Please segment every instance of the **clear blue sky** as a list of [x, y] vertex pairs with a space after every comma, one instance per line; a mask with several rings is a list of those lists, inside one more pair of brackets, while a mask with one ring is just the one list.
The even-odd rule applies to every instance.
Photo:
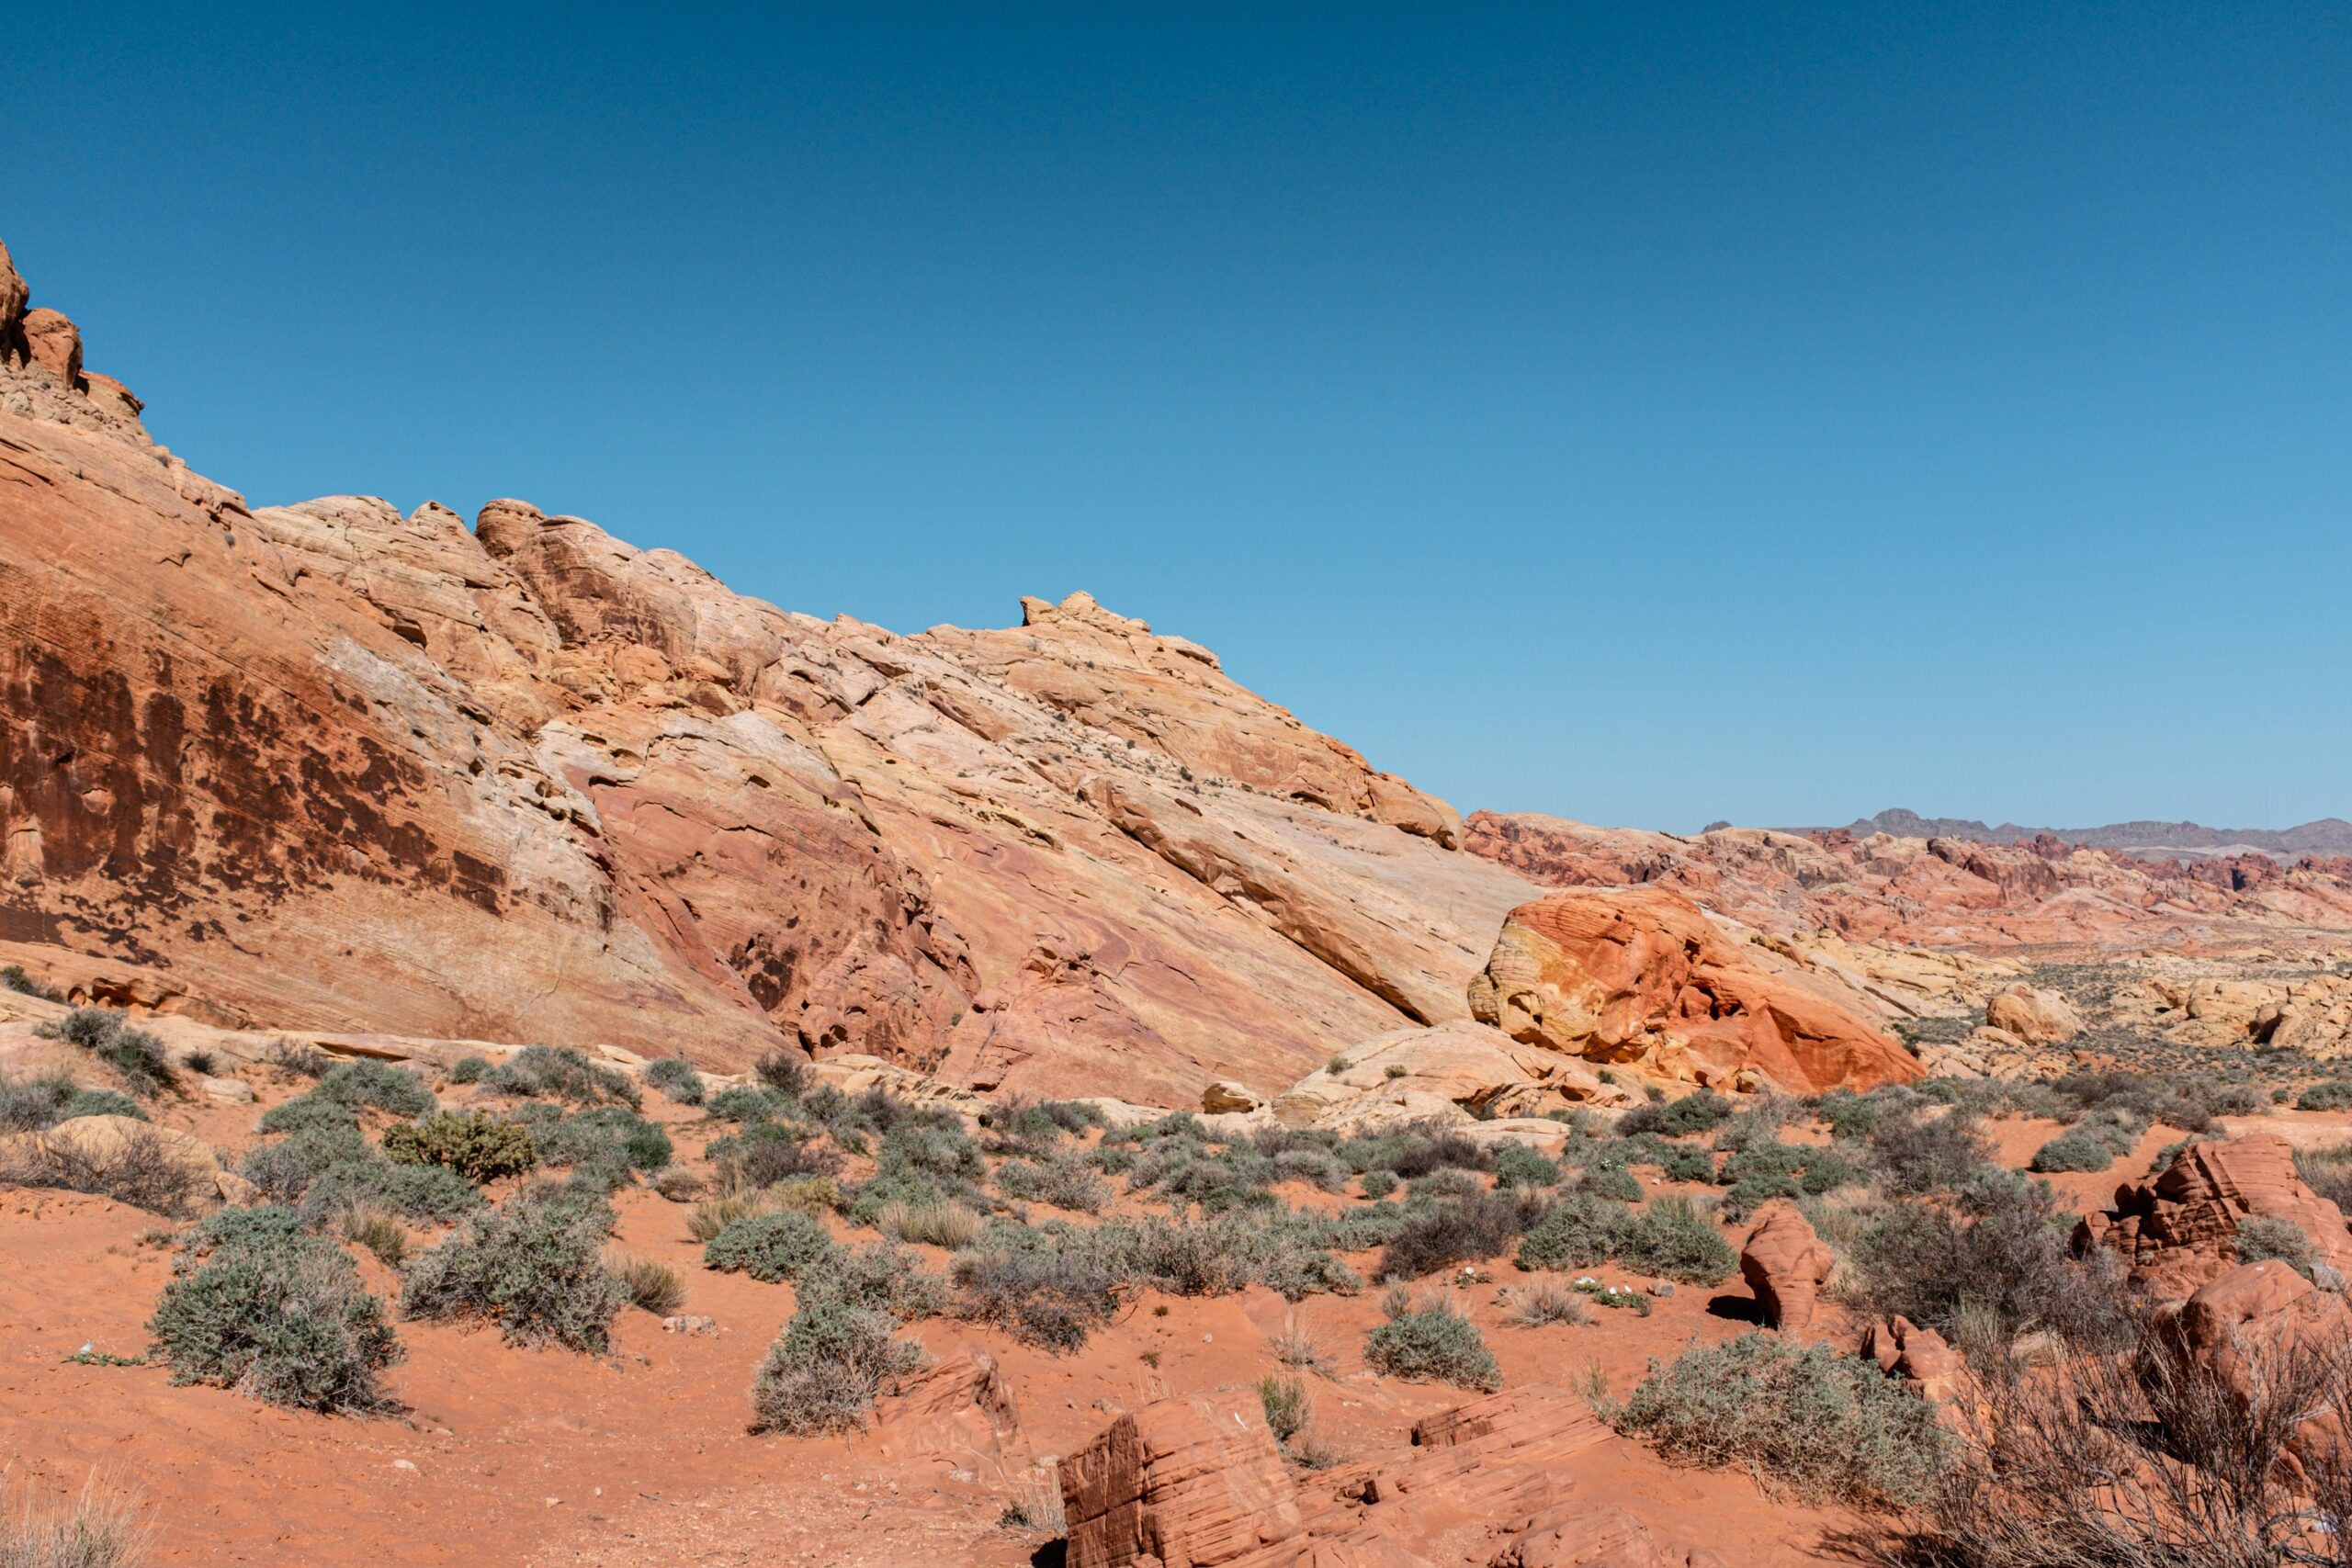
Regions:
[[899, 627], [1009, 622], [1018, 595], [1078, 589], [1220, 649], [1236, 675], [1454, 802], [1639, 824], [1841, 821], [1883, 806], [2063, 825], [2148, 815], [2272, 825], [2352, 809], [2352, 17], [2344, 5], [1128, 7], [841, 7], [693, 18], [652, 7], [448, 8], [41, 6], [12, 18], [0, 228], [42, 302], [84, 323], [91, 362], [146, 396], [156, 436], [260, 503], [346, 491], [473, 508], [509, 493], [692, 555], [745, 592]]

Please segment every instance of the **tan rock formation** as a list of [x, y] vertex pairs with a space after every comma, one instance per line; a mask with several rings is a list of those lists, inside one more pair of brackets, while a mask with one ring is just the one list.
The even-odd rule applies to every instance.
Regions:
[[[2243, 1416], [2261, 1390], [2291, 1386], [2286, 1365], [2298, 1350], [2321, 1359], [2338, 1358], [2352, 1326], [2352, 1314], [2340, 1292], [2322, 1291], [2282, 1260], [2269, 1259], [2234, 1266], [2208, 1281], [2187, 1299], [2159, 1311], [2156, 1341], [2174, 1358], [2177, 1367], [2222, 1389]], [[2286, 1463], [2296, 1469], [2340, 1450], [2346, 1434], [2346, 1414], [2324, 1399], [2287, 1441]]]
[[2112, 1211], [2086, 1215], [2075, 1230], [2074, 1247], [2079, 1256], [2102, 1247], [2112, 1251], [2130, 1268], [2132, 1284], [2161, 1300], [2182, 1300], [2235, 1263], [2233, 1239], [2243, 1220], [2257, 1217], [2287, 1221], [2309, 1238], [2314, 1258], [2346, 1277], [2352, 1277], [2352, 1237], [2340, 1209], [2302, 1183], [2294, 1168], [2291, 1145], [2274, 1134], [2254, 1134], [2225, 1141], [2201, 1141], [2186, 1145], [2156, 1179], [2119, 1186]]
[[1820, 975], [1789, 963], [1753, 942], [1735, 942], [1688, 900], [1660, 889], [1569, 891], [1514, 909], [1470, 996], [1472, 1015], [1519, 1040], [1589, 1060], [1629, 1065], [1658, 1077], [1702, 1085], [1747, 1088], [1743, 1074], [1797, 1093], [1912, 1080], [1921, 1070], [1895, 1041], [1868, 1021], [1869, 1005]]
[[1785, 1200], [1774, 1200], [1762, 1206], [1739, 1257], [1740, 1272], [1755, 1295], [1763, 1323], [1792, 1338], [1802, 1339], [1811, 1327], [1820, 1289], [1828, 1281], [1836, 1258], [1795, 1204]]
[[1985, 1004], [1986, 1027], [2003, 1032], [2030, 1046], [2061, 1045], [2084, 1032], [2085, 1022], [2063, 996], [2019, 982], [1996, 993]]
[[1284, 1125], [1358, 1128], [1368, 1131], [1424, 1119], [1455, 1122], [1507, 1117], [1540, 1117], [1547, 1111], [1579, 1105], [1612, 1108], [1634, 1102], [1629, 1090], [1602, 1083], [1589, 1067], [1544, 1046], [1523, 1044], [1491, 1026], [1460, 1021], [1430, 1028], [1399, 1030], [1354, 1044], [1274, 1099], [1273, 1113]]

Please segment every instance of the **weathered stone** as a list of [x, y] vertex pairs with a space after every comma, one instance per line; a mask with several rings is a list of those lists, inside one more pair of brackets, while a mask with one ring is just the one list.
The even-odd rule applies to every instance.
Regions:
[[1792, 1338], [1802, 1338], [1811, 1327], [1820, 1288], [1826, 1284], [1835, 1266], [1835, 1257], [1794, 1203], [1775, 1199], [1762, 1206], [1740, 1254], [1740, 1272], [1755, 1294], [1764, 1324]]
[[1219, 1398], [1198, 1396], [1159, 1401], [1127, 1414], [1059, 1465], [1069, 1533], [1066, 1559], [1070, 1568], [1116, 1568], [1148, 1562], [1170, 1568], [1214, 1568], [1302, 1533], [1303, 1523], [1294, 1490], [1255, 1393]]
[[2079, 1256], [2102, 1247], [2115, 1252], [2130, 1268], [2132, 1284], [2160, 1299], [2183, 1299], [2235, 1262], [2233, 1239], [2244, 1219], [2280, 1219], [2296, 1226], [2310, 1242], [2315, 1260], [2341, 1274], [2352, 1269], [2352, 1235], [2337, 1205], [2311, 1190], [2295, 1171], [2292, 1145], [2276, 1135], [2264, 1134], [2188, 1144], [2154, 1180], [2119, 1185], [2113, 1210], [2085, 1216], [2075, 1231], [2074, 1247]]

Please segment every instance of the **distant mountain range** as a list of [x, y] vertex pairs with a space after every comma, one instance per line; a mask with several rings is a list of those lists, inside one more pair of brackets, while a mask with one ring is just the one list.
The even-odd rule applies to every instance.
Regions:
[[2281, 829], [2208, 828], [2193, 822], [2132, 821], [2084, 828], [2036, 828], [2006, 823], [1995, 827], [1975, 819], [1925, 818], [1907, 808], [1892, 808], [1848, 825], [1857, 837], [1881, 832], [1905, 838], [1951, 837], [1996, 843], [2016, 843], [2047, 833], [2065, 841], [2120, 851], [2144, 858], [2197, 859], [2233, 853], [2260, 852], [2289, 859], [2307, 855], [2352, 855], [2352, 822], [2330, 817]]

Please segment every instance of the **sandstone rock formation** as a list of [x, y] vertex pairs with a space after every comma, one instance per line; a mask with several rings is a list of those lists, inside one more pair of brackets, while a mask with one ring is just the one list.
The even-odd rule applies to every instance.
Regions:
[[1894, 1040], [1868, 1020], [1869, 1003], [1826, 977], [1783, 960], [1764, 946], [1732, 940], [1693, 903], [1661, 888], [1561, 892], [1512, 910], [1485, 969], [1470, 986], [1470, 1011], [1516, 1040], [1596, 1062], [1632, 1065], [1657, 1077], [1729, 1089], [1773, 1086], [1796, 1094], [1842, 1087], [1863, 1089], [1919, 1077], [1920, 1068]]
[[1820, 1289], [1828, 1281], [1836, 1258], [1794, 1203], [1776, 1199], [1763, 1205], [1739, 1255], [1740, 1272], [1753, 1292], [1764, 1324], [1792, 1338], [1802, 1339], [1812, 1325]]
[[2072, 1040], [2085, 1032], [2083, 1020], [2063, 996], [2019, 982], [1994, 995], [1985, 1004], [1986, 1027], [2003, 1032], [2028, 1045], [2054, 1045]]
[[1939, 1333], [1897, 1315], [1866, 1327], [1857, 1354], [1874, 1361], [1882, 1371], [1903, 1381], [1907, 1391], [1951, 1413], [1969, 1386], [1965, 1361]]
[[1691, 836], [1596, 828], [1547, 816], [1477, 812], [1464, 825], [1466, 848], [1553, 887], [1659, 886], [1775, 937], [1833, 932], [1845, 943], [1996, 953], [2025, 947], [2086, 952], [2240, 950], [2255, 944], [2339, 944], [2352, 927], [2352, 862], [2308, 857], [2288, 865], [2260, 854], [2188, 863], [2136, 859], [2121, 851], [2085, 848], [2045, 838], [2020, 844], [1993, 844], [1955, 838], [1725, 829]]
[[734, 593], [674, 552], [635, 549], [588, 522], [493, 501], [469, 528], [447, 508], [345, 496], [256, 510], [153, 445], [128, 392], [79, 367], [81, 338], [0, 271], [0, 936], [37, 971], [104, 968], [207, 1007], [217, 1022], [611, 1046], [734, 1068], [776, 1044], [876, 1056], [978, 1087], [1088, 1091], [1181, 1107], [1215, 1077], [1269, 1094], [1354, 1040], [1465, 1016], [1464, 989], [1527, 881], [1459, 852], [1454, 813], [1228, 679], [1209, 652], [1077, 595], [1024, 602], [1021, 627], [897, 635], [849, 619], [826, 623]]
[[2201, 1141], [2186, 1145], [2153, 1181], [2120, 1185], [2112, 1211], [2086, 1215], [2076, 1226], [2073, 1246], [2079, 1256], [2101, 1247], [2113, 1251], [2130, 1269], [2132, 1284], [2161, 1300], [2181, 1300], [2231, 1269], [2236, 1260], [2233, 1241], [2242, 1222], [2251, 1218], [2282, 1219], [2297, 1227], [2309, 1241], [2313, 1258], [2344, 1277], [2352, 1277], [2352, 1236], [2338, 1205], [2315, 1194], [2296, 1174], [2290, 1144], [2273, 1134], [2254, 1134], [2225, 1141]]
[[2326, 1060], [2352, 1055], [2352, 975], [2336, 970], [2293, 979], [2206, 977], [2188, 978], [2158, 974], [2115, 992], [2111, 1004], [2118, 1023], [2162, 1032], [2185, 1043], [2241, 1049], [2262, 1046], [2298, 1051]]
[[1066, 1561], [1070, 1568], [1122, 1568], [1145, 1562], [1182, 1568], [1233, 1562], [1300, 1534], [1305, 1527], [1291, 1483], [1255, 1393], [1214, 1399], [1203, 1396], [1161, 1400], [1120, 1416], [1109, 1428], [1059, 1464], [1068, 1530]]
[[1489, 1025], [1460, 1022], [1394, 1032], [1357, 1043], [1299, 1080], [1272, 1101], [1273, 1115], [1286, 1126], [1346, 1127], [1372, 1131], [1423, 1119], [1447, 1122], [1534, 1117], [1581, 1104], [1611, 1109], [1633, 1103], [1634, 1097], [1624, 1089], [1604, 1083], [1583, 1063], [1542, 1045], [1524, 1044]]
[[[2299, 1350], [2321, 1359], [2339, 1358], [2346, 1333], [2352, 1333], [2352, 1314], [2340, 1292], [2322, 1291], [2282, 1260], [2267, 1259], [2236, 1266], [2210, 1280], [2183, 1302], [2170, 1304], [2156, 1316], [2156, 1342], [2172, 1357], [2176, 1368], [2217, 1386], [2237, 1408], [2241, 1417], [2262, 1393], [2295, 1387], [2287, 1364]], [[2346, 1434], [2346, 1414], [2324, 1399], [2298, 1426], [2287, 1443], [2286, 1463], [2298, 1467], [2339, 1450]]]

